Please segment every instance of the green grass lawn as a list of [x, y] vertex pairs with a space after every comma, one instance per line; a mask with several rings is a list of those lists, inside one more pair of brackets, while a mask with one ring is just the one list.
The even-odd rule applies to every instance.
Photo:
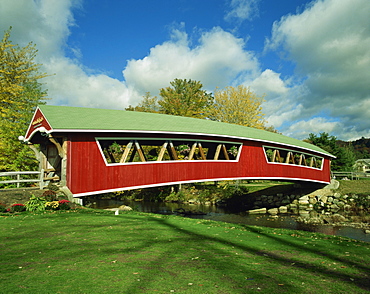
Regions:
[[370, 290], [370, 244], [341, 237], [327, 236], [322, 234], [242, 225], [235, 225], [218, 222], [132, 212], [116, 215], [112, 212], [97, 210], [83, 210], [38, 214], [23, 214], [0, 217], [0, 254], [0, 293], [203, 293], [364, 293]]

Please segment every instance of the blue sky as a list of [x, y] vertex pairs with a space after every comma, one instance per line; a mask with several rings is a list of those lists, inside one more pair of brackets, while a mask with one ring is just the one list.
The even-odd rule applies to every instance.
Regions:
[[[273, 51], [263, 55], [265, 39], [271, 36], [271, 30], [273, 23], [284, 15], [301, 10], [309, 1], [300, 0], [256, 1], [256, 8], [250, 12], [252, 20], [233, 17], [226, 18], [227, 12], [231, 10], [231, 1], [208, 0], [152, 1], [148, 0], [128, 1], [107, 0], [109, 1], [90, 0], [83, 2], [83, 9], [75, 9], [74, 14], [76, 26], [71, 28], [71, 34], [68, 41], [69, 46], [78, 47], [82, 54], [81, 62], [90, 68], [109, 72], [112, 77], [123, 80], [122, 70], [126, 65], [127, 60], [134, 59], [141, 59], [148, 55], [150, 48], [169, 40], [172, 29], [181, 27], [189, 36], [192, 42], [191, 47], [196, 47], [198, 43], [198, 38], [202, 32], [210, 30], [215, 27], [220, 27], [237, 37], [245, 40], [247, 48], [259, 54], [260, 62], [267, 67], [279, 69], [291, 74], [293, 65], [286, 61], [282, 63], [279, 57]], [[70, 51], [68, 56], [73, 57]], [[110, 55], [104, 56], [104, 52]]]
[[175, 78], [185, 78], [201, 81], [207, 91], [213, 92], [216, 87], [236, 86], [242, 84], [249, 87], [259, 95], [266, 95], [263, 108], [267, 121], [285, 135], [301, 139], [307, 138], [309, 133], [327, 132], [344, 140], [354, 140], [361, 137], [370, 137], [370, 0], [316, 0], [312, 1], [294, 0], [136, 0], [1, 0], [0, 5], [0, 29], [4, 31], [12, 26], [12, 40], [22, 46], [34, 41], [39, 51], [37, 61], [43, 64], [43, 70], [52, 75], [43, 81], [51, 99], [48, 104], [88, 107], [123, 109], [129, 105], [136, 105], [148, 91], [153, 95], [158, 95], [159, 89], [167, 86]]

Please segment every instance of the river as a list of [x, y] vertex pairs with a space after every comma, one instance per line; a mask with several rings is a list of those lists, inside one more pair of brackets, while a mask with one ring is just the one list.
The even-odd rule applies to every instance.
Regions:
[[205, 214], [189, 215], [187, 217], [212, 220], [238, 224], [263, 226], [267, 227], [309, 231], [323, 233], [329, 235], [334, 235], [351, 238], [357, 240], [368, 242], [370, 242], [370, 234], [365, 234], [364, 230], [356, 228], [343, 226], [323, 225], [306, 225], [296, 222], [296, 215], [292, 215], [286, 214], [275, 217], [265, 214], [260, 214], [234, 213], [227, 210], [226, 208], [213, 205], [206, 205], [184, 204], [164, 202], [153, 202], [135, 201], [106, 199], [94, 199], [91, 203], [91, 207], [101, 209], [118, 207], [122, 205], [127, 205], [138, 211], [145, 212], [163, 214], [172, 214], [178, 209], [182, 208], [187, 211], [192, 211], [201, 212]]

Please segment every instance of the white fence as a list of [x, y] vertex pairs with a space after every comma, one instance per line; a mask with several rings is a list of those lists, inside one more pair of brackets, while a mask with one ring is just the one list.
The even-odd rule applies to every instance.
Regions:
[[[16, 183], [18, 188], [20, 187], [20, 183], [30, 183], [34, 182], [35, 183], [39, 183], [40, 189], [42, 189], [44, 185], [44, 170], [40, 170], [42, 171], [24, 171], [4, 172], [0, 172], [0, 176], [0, 184], [9, 184]], [[26, 175], [34, 175], [34, 177], [29, 179], [27, 178], [22, 178]], [[8, 178], [4, 180], [1, 180], [4, 177]]]
[[368, 178], [368, 174], [367, 174], [363, 172], [332, 172], [332, 178], [336, 178], [340, 179], [347, 178], [351, 180], [357, 180], [361, 178]]

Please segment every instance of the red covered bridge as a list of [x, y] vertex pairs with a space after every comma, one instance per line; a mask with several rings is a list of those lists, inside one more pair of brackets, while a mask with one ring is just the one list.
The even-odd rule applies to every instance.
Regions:
[[252, 128], [207, 120], [158, 114], [126, 111], [43, 105], [37, 108], [23, 140], [29, 144], [40, 144], [43, 157], [42, 166], [50, 177], [69, 189], [74, 197], [132, 189], [182, 183], [239, 179], [259, 179], [301, 181], [324, 183], [330, 183], [330, 162], [332, 155], [316, 146], [278, 134]]

